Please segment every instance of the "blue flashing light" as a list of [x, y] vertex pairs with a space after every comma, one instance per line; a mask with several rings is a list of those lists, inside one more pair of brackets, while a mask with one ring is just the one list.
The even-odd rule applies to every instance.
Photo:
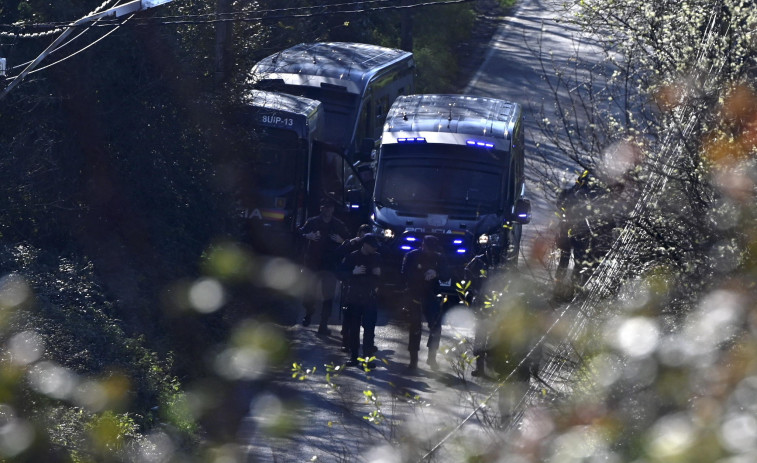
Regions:
[[456, 252], [459, 254], [463, 254], [467, 252], [467, 250], [463, 248], [458, 248]]
[[426, 139], [423, 137], [404, 137], [402, 138], [397, 138], [397, 142], [400, 143], [426, 143]]
[[360, 205], [358, 204], [351, 204], [350, 208], [351, 207], [353, 209], [359, 209], [360, 207]]
[[453, 244], [457, 244], [458, 245], [463, 243], [463, 240], [461, 239], [455, 239], [454, 241], [453, 239]]
[[406, 236], [406, 241], [413, 242], [414, 242], [418, 239], [417, 238], [412, 236], [408, 236], [407, 238]]
[[412, 247], [407, 245], [402, 245], [404, 246], [400, 246], [400, 249], [408, 251], [413, 249]]
[[468, 146], [472, 146], [480, 148], [485, 148], [489, 149], [494, 148], [494, 144], [489, 142], [481, 141], [479, 141], [470, 139], [465, 141]]

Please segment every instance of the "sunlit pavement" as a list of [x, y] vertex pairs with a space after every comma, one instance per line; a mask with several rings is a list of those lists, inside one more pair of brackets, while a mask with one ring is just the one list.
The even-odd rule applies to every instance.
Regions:
[[[272, 430], [278, 424], [269, 422], [271, 414], [259, 413], [249, 418], [242, 430], [250, 461], [308, 461], [315, 455], [319, 461], [362, 461], [372, 449], [377, 452], [401, 452], [397, 446], [383, 447], [399, 440], [407, 442], [419, 458], [458, 424], [493, 391], [495, 384], [491, 379], [470, 377], [472, 366], [463, 360], [462, 354], [470, 349], [468, 343], [472, 334], [472, 319], [468, 310], [464, 308], [459, 312], [452, 310], [447, 313], [456, 325], [444, 324], [442, 331], [442, 341], [438, 358], [440, 370], [434, 372], [425, 364], [427, 349], [422, 344], [418, 371], [411, 374], [406, 371], [409, 358], [407, 347], [407, 331], [401, 320], [380, 319], [376, 331], [376, 368], [368, 372], [359, 367], [343, 367], [349, 355], [341, 350], [340, 325], [332, 316], [331, 336], [318, 336], [314, 327], [292, 326], [289, 330], [295, 351], [294, 358], [299, 359], [303, 369], [312, 371], [304, 379], [292, 378], [292, 371], [284, 368], [275, 375], [274, 386], [269, 388], [280, 406], [287, 407], [287, 412], [278, 416], [294, 422], [294, 431], [276, 438]], [[458, 433], [468, 439], [497, 423], [496, 402], [493, 407], [482, 407], [476, 417], [468, 421]], [[339, 371], [331, 374], [332, 386], [326, 381], [328, 364], [341, 367]], [[365, 391], [369, 391], [380, 405], [372, 401]], [[259, 402], [271, 401], [269, 397], [254, 399]], [[424, 328], [424, 343], [428, 333]], [[381, 413], [371, 417], [371, 412]]]

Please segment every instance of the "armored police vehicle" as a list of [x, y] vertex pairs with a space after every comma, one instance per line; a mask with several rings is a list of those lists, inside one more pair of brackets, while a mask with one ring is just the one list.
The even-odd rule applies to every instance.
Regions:
[[234, 173], [239, 211], [247, 237], [258, 249], [275, 254], [286, 255], [292, 250], [296, 229], [304, 223], [308, 216], [317, 213], [317, 205], [308, 204], [312, 191], [320, 187], [321, 172], [317, 172], [318, 142], [322, 137], [324, 126], [324, 112], [320, 102], [299, 96], [256, 90], [245, 95], [244, 103], [235, 113], [237, 125], [247, 128], [256, 150], [244, 158]]
[[250, 78], [256, 88], [306, 97], [322, 103], [325, 116], [325, 129], [323, 133], [324, 150], [320, 160], [322, 172], [330, 171], [322, 180], [322, 192], [317, 192], [347, 206], [367, 219], [371, 194], [373, 189], [373, 174], [368, 165], [371, 152], [381, 134], [388, 110], [396, 97], [413, 91], [415, 64], [412, 53], [368, 44], [332, 42], [328, 43], [302, 43], [264, 58], [253, 67]]
[[[381, 252], [395, 268], [384, 275], [398, 274], [397, 269], [405, 253], [419, 246], [424, 235], [433, 234], [439, 238], [453, 271], [453, 280], [462, 279], [462, 267], [477, 253], [490, 247], [500, 264], [517, 262], [522, 225], [530, 222], [530, 202], [525, 198], [524, 139], [521, 105], [497, 99], [458, 95], [411, 95], [399, 97], [389, 111], [383, 133], [377, 163], [377, 174], [373, 200], [373, 219], [386, 240]], [[452, 282], [444, 282], [451, 293], [455, 290]]]

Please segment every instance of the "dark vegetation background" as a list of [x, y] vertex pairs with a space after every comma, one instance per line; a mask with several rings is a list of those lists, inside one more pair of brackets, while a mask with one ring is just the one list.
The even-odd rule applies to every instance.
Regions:
[[[169, 426], [177, 441], [191, 450], [200, 437], [220, 441], [233, 437], [236, 415], [246, 412], [219, 404], [213, 412], [190, 415], [179, 403], [183, 388], [205, 381], [221, 397], [235, 385], [214, 377], [207, 356], [225, 342], [240, 320], [254, 315], [263, 290], [243, 279], [220, 312], [205, 315], [183, 310], [184, 287], [204, 274], [203, 265], [213, 244], [235, 242], [239, 233], [231, 210], [233, 203], [224, 180], [224, 167], [249, 148], [224, 117], [226, 108], [244, 91], [246, 73], [257, 59], [299, 42], [330, 40], [367, 42], [392, 47], [401, 45], [401, 11], [293, 18], [280, 10], [327, 3], [302, 0], [265, 0], [236, 7], [253, 12], [276, 10], [259, 19], [226, 23], [233, 31], [225, 80], [217, 81], [215, 39], [217, 22], [206, 22], [208, 16], [195, 16], [179, 24], [171, 17], [214, 13], [215, 2], [185, 1], [144, 12], [118, 28], [96, 24], [40, 65], [50, 64], [103, 37], [95, 46], [30, 76], [0, 102], [0, 271], [4, 276], [0, 290], [28, 297], [0, 301], [0, 341], [6, 345], [19, 333], [35, 333], [41, 356], [80, 377], [98, 381], [108, 391], [106, 405], [86, 407], [70, 395], [61, 399], [29, 386], [22, 375], [28, 365], [8, 354], [1, 358], [0, 399], [35, 430], [33, 444], [18, 454], [0, 447], [0, 456], [30, 460], [106, 460], [127, 450], [126, 437], [137, 438], [155, 428]], [[489, 38], [506, 7], [493, 0], [481, 0], [453, 5], [431, 6], [413, 10], [412, 40], [418, 66], [417, 92], [454, 92], [462, 88], [480, 61]], [[0, 8], [0, 53], [12, 68], [36, 57], [58, 34], [32, 38], [24, 34], [49, 31], [52, 27], [32, 25], [73, 21], [101, 6], [98, 0], [30, 1], [6, 0]]]

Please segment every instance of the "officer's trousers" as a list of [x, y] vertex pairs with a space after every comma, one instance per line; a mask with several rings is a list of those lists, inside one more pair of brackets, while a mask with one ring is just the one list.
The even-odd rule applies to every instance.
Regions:
[[316, 277], [317, 278], [314, 293], [311, 298], [305, 305], [306, 317], [308, 320], [312, 318], [316, 311], [316, 307], [320, 304], [321, 311], [320, 316], [320, 326], [325, 328], [328, 324], [334, 303], [337, 281], [336, 277], [330, 272], [324, 271], [318, 273]]
[[491, 319], [486, 312], [484, 307], [474, 305], [473, 309], [475, 318], [475, 324], [473, 350], [473, 354], [483, 359], [488, 355], [490, 347], [489, 344], [489, 339], [491, 332]]
[[441, 329], [441, 303], [439, 299], [436, 295], [426, 295], [428, 296], [417, 298], [412, 298], [408, 305], [409, 315], [409, 337], [408, 350], [411, 352], [418, 352], [420, 348], [420, 344], [422, 333], [422, 317], [425, 317], [429, 330], [429, 337], [427, 343], [429, 350], [435, 352], [438, 348], [440, 343]]
[[350, 351], [352, 359], [356, 359], [359, 355], [360, 341], [360, 328], [363, 327], [363, 357], [369, 357], [375, 341], [375, 328], [377, 320], [377, 304], [369, 298], [367, 303], [355, 304], [347, 304], [345, 312], [346, 345]]

